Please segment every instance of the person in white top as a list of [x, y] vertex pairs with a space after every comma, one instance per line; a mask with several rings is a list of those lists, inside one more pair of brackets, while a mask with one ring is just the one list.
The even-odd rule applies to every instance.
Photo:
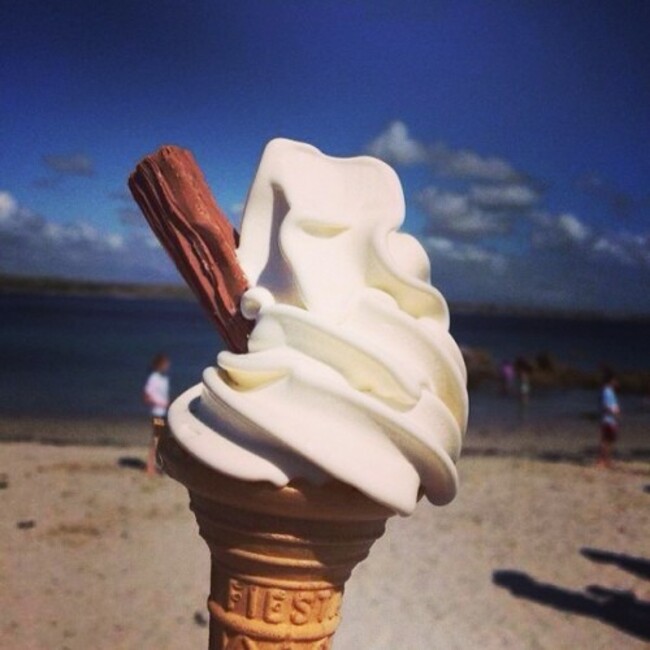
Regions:
[[614, 372], [610, 369], [605, 369], [600, 398], [601, 416], [601, 439], [597, 466], [609, 468], [612, 466], [612, 451], [618, 437], [620, 412], [621, 412], [616, 392], [618, 385], [618, 381]]
[[153, 475], [157, 472], [156, 461], [156, 454], [159, 437], [166, 424], [166, 417], [169, 404], [169, 379], [168, 374], [171, 364], [169, 357], [164, 354], [157, 354], [151, 364], [151, 371], [148, 377], [143, 390], [143, 401], [150, 407], [152, 420], [152, 436], [147, 461], [147, 474]]

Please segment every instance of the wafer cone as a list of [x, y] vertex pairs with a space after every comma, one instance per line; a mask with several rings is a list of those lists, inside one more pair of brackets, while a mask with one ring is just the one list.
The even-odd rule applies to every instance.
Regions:
[[188, 454], [167, 432], [161, 439], [159, 449], [165, 471], [188, 488], [191, 506], [196, 517], [201, 535], [208, 545], [211, 553], [211, 580], [208, 604], [210, 615], [209, 650], [325, 650], [331, 648], [332, 639], [340, 620], [340, 610], [345, 583], [354, 567], [368, 555], [371, 546], [384, 532], [386, 519], [394, 513], [379, 505], [348, 485], [333, 480], [320, 487], [298, 481], [280, 489], [269, 483], [241, 481], [212, 470]]

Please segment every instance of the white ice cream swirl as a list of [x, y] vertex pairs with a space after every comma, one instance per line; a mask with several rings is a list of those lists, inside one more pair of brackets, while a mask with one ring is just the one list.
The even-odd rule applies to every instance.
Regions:
[[442, 295], [429, 284], [429, 260], [415, 238], [397, 231], [404, 218], [404, 197], [396, 173], [386, 164], [370, 157], [332, 158], [303, 143], [276, 138], [266, 146], [245, 207], [238, 258], [251, 284], [242, 301], [243, 314], [256, 322], [245, 354], [219, 353], [216, 367], [205, 369], [203, 383], [189, 390], [172, 405], [169, 415], [170, 427], [181, 444], [204, 463], [226, 474], [246, 480], [266, 480], [280, 486], [297, 477], [321, 483], [331, 477], [350, 484], [378, 502], [404, 515], [414, 510], [420, 486], [433, 504], [445, 504], [454, 497], [457, 486], [456, 464], [467, 419], [466, 371], [459, 349], [449, 333], [448, 309]]

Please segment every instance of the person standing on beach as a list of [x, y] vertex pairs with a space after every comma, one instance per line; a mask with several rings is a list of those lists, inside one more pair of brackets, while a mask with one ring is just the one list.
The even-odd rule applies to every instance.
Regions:
[[605, 370], [604, 379], [600, 397], [601, 415], [601, 438], [599, 454], [597, 465], [600, 467], [611, 467], [611, 462], [612, 448], [618, 437], [620, 408], [616, 394], [617, 380], [615, 374], [610, 370]]
[[152, 436], [149, 448], [146, 471], [151, 476], [157, 472], [156, 455], [159, 437], [166, 425], [166, 419], [169, 402], [169, 379], [168, 374], [171, 363], [169, 357], [164, 354], [157, 354], [151, 362], [151, 371], [148, 377], [143, 390], [143, 401], [151, 408], [152, 428]]

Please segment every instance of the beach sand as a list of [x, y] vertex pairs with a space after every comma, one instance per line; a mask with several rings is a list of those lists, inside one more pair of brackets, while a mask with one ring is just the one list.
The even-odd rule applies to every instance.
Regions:
[[[542, 452], [525, 454], [495, 453], [498, 435], [484, 431], [480, 440], [492, 440], [460, 460], [461, 490], [455, 502], [444, 509], [421, 502], [412, 518], [390, 520], [386, 535], [374, 546], [369, 559], [358, 567], [347, 587], [342, 624], [333, 647], [341, 649], [564, 649], [646, 648], [650, 637], [650, 461], [629, 456], [610, 471], [593, 468], [590, 458], [580, 464], [569, 454], [546, 458]], [[0, 532], [0, 648], [9, 650], [200, 649], [207, 647], [206, 609], [209, 557], [188, 507], [185, 490], [167, 477], [149, 478], [139, 468], [147, 450], [141, 446], [57, 446], [28, 442], [0, 445], [0, 497], [3, 513]]]

